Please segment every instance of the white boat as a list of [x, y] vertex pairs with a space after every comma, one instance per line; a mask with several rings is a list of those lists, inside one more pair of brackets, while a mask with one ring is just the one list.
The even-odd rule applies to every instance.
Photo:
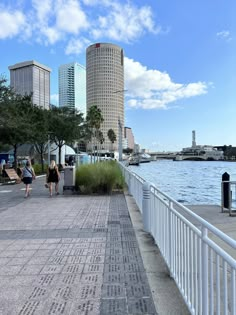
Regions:
[[151, 162], [152, 159], [150, 155], [146, 153], [142, 153], [144, 154], [140, 154], [140, 163], [144, 163]]
[[131, 155], [128, 159], [128, 164], [131, 165], [139, 165], [140, 161], [140, 158], [138, 154], [134, 154], [136, 155]]

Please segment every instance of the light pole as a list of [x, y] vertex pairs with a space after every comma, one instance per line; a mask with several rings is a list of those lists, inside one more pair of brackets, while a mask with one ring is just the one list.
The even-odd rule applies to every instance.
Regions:
[[122, 124], [120, 120], [120, 118], [118, 118], [118, 122], [119, 134], [119, 161], [122, 161]]
[[[123, 136], [122, 129], [122, 123], [120, 119], [120, 117], [118, 117], [118, 126], [119, 136], [118, 147], [119, 157], [119, 161], [122, 161], [122, 152], [123, 154], [122, 150], [123, 152], [122, 147], [122, 139], [123, 141], [122, 137], [123, 139], [122, 134]], [[123, 93], [129, 91], [127, 90], [118, 90], [114, 92], [112, 93]]]

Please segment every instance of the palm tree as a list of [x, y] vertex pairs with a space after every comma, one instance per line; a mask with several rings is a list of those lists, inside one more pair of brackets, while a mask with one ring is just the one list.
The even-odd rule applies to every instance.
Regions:
[[109, 129], [107, 133], [107, 135], [112, 144], [112, 152], [113, 150], [113, 145], [116, 140], [116, 135], [113, 129]]
[[99, 130], [97, 136], [97, 138], [100, 144], [100, 153], [102, 148], [102, 144], [103, 144], [105, 140], [102, 132]]
[[[99, 108], [95, 105], [90, 107], [87, 113], [86, 122], [87, 120], [87, 125], [91, 132], [92, 144], [92, 152], [95, 146], [95, 143], [93, 143], [97, 138], [98, 132], [100, 128], [103, 121], [104, 121], [100, 108]], [[94, 161], [95, 159], [95, 154], [94, 156]]]

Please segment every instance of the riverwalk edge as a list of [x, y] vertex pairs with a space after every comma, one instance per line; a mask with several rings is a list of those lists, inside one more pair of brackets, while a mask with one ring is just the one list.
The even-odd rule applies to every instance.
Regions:
[[[23, 184], [0, 187], [1, 197], [0, 213], [1, 217], [0, 228], [0, 278], [1, 284], [0, 293], [0, 313], [7, 314], [22, 314], [30, 310], [36, 314], [64, 314], [129, 314], [155, 314], [145, 275], [146, 271], [157, 313], [162, 314], [189, 314], [174, 282], [169, 276], [166, 266], [150, 235], [144, 232], [140, 213], [132, 197], [125, 193], [125, 201], [123, 194], [108, 196], [59, 196], [48, 199], [48, 191], [43, 187], [44, 179], [39, 177], [33, 184], [31, 198], [23, 200]], [[126, 257], [126, 262], [122, 263], [118, 260], [122, 255]], [[129, 275], [129, 281], [123, 277]], [[70, 313], [66, 313], [66, 309], [70, 309]], [[136, 237], [139, 245], [137, 246]]]

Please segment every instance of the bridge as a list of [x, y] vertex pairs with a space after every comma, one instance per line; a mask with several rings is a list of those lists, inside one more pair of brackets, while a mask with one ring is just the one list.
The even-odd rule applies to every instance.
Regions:
[[161, 159], [169, 159], [177, 161], [188, 160], [195, 161], [214, 160], [214, 158], [207, 157], [206, 155], [197, 155], [187, 154], [181, 155], [177, 152], [149, 152], [148, 154], [151, 156], [153, 161]]
[[175, 158], [177, 154], [177, 152], [148, 152], [148, 153], [152, 158], [152, 160], [165, 159], [173, 159], [171, 160], [175, 159]]

